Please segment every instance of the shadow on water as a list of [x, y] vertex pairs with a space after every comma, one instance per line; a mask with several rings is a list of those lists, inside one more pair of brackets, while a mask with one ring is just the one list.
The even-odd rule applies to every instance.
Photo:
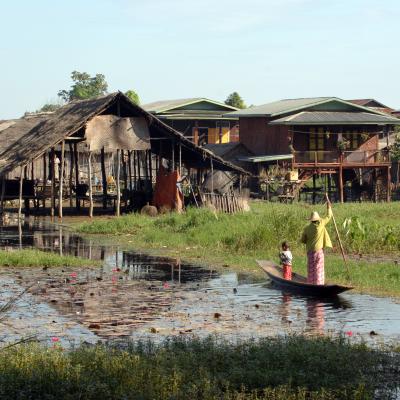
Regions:
[[[395, 340], [400, 338], [400, 305], [389, 299], [357, 294], [344, 294], [334, 298], [325, 299], [304, 297], [280, 291], [267, 284], [254, 282], [251, 277], [228, 271], [221, 273], [196, 265], [181, 262], [180, 258], [156, 257], [130, 251], [124, 251], [115, 245], [98, 245], [95, 240], [86, 240], [60, 225], [52, 224], [48, 219], [27, 219], [21, 226], [11, 223], [0, 225], [0, 247], [4, 249], [13, 248], [36, 248], [64, 255], [71, 255], [102, 261], [102, 267], [68, 268], [53, 268], [46, 270], [39, 268], [3, 268], [0, 278], [12, 291], [12, 281], [19, 288], [34, 285], [31, 294], [37, 303], [47, 305], [64, 317], [79, 324], [97, 337], [109, 339], [127, 336], [132, 337], [146, 337], [155, 333], [162, 336], [191, 333], [202, 335], [216, 333], [239, 338], [264, 336], [274, 334], [307, 332], [320, 334], [332, 332], [346, 332], [355, 333], [369, 340], [371, 331], [377, 332], [380, 340]], [[21, 319], [21, 315], [16, 310], [15, 319]]]

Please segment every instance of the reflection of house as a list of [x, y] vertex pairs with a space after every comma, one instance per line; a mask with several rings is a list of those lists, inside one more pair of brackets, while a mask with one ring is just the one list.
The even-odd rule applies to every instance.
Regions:
[[343, 201], [346, 184], [353, 188], [364, 185], [364, 173], [368, 172], [369, 183], [375, 190], [378, 179], [384, 183], [385, 198], [389, 199], [390, 165], [388, 150], [379, 150], [379, 141], [389, 137], [394, 125], [400, 125], [400, 120], [378, 111], [333, 97], [307, 98], [283, 100], [234, 112], [228, 115], [239, 117], [240, 131], [240, 141], [257, 156], [249, 158], [249, 162], [272, 163], [284, 163], [288, 168], [297, 170], [299, 174], [299, 186], [304, 185], [307, 180], [318, 175], [332, 177], [336, 185], [338, 198]]
[[222, 103], [204, 98], [188, 98], [190, 99], [167, 100], [150, 103], [142, 106], [145, 110], [155, 115], [164, 122], [193, 140], [193, 142], [201, 146], [210, 143], [225, 143], [238, 141], [238, 133], [237, 118], [224, 115], [229, 112], [235, 111], [238, 109]]

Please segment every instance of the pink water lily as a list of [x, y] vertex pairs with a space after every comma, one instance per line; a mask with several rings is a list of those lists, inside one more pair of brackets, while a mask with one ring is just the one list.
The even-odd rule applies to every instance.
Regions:
[[51, 340], [53, 343], [59, 342], [60, 339], [57, 337], [52, 337]]

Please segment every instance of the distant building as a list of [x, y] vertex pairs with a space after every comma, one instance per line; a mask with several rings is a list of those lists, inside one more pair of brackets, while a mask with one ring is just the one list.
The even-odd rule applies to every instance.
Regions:
[[379, 102], [374, 99], [355, 99], [351, 100], [347, 100], [350, 102], [357, 105], [370, 108], [377, 111], [383, 112], [389, 114], [393, 111], [393, 109]]
[[201, 146], [209, 144], [237, 142], [239, 140], [238, 119], [225, 114], [233, 111], [237, 111], [238, 109], [220, 102], [204, 98], [189, 98], [187, 99], [180, 99], [159, 101], [142, 105], [144, 109], [175, 129], [181, 132], [195, 143]]
[[288, 170], [294, 171], [298, 181], [297, 190], [313, 177], [315, 187], [315, 176], [329, 176], [329, 188], [333, 182], [338, 201], [344, 201], [346, 185], [354, 188], [362, 186], [368, 174], [368, 184], [375, 190], [378, 177], [382, 182], [384, 198], [390, 200], [390, 156], [387, 149], [382, 149], [382, 141], [389, 143], [390, 134], [393, 130], [394, 125], [400, 125], [400, 120], [379, 111], [374, 107], [368, 107], [334, 97], [287, 99], [230, 113], [228, 116], [239, 118], [240, 132], [240, 141], [256, 156], [248, 158], [248, 162], [263, 168], [279, 164]]

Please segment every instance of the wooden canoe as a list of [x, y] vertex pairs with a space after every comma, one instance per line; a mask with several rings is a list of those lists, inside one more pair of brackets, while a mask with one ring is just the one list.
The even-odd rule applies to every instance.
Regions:
[[354, 288], [352, 287], [333, 284], [317, 285], [307, 283], [307, 279], [303, 276], [296, 273], [292, 273], [292, 280], [283, 279], [283, 272], [282, 268], [271, 261], [265, 260], [256, 260], [261, 269], [267, 274], [274, 284], [283, 289], [286, 289], [290, 291], [312, 296], [329, 297], [338, 295], [338, 294]]

